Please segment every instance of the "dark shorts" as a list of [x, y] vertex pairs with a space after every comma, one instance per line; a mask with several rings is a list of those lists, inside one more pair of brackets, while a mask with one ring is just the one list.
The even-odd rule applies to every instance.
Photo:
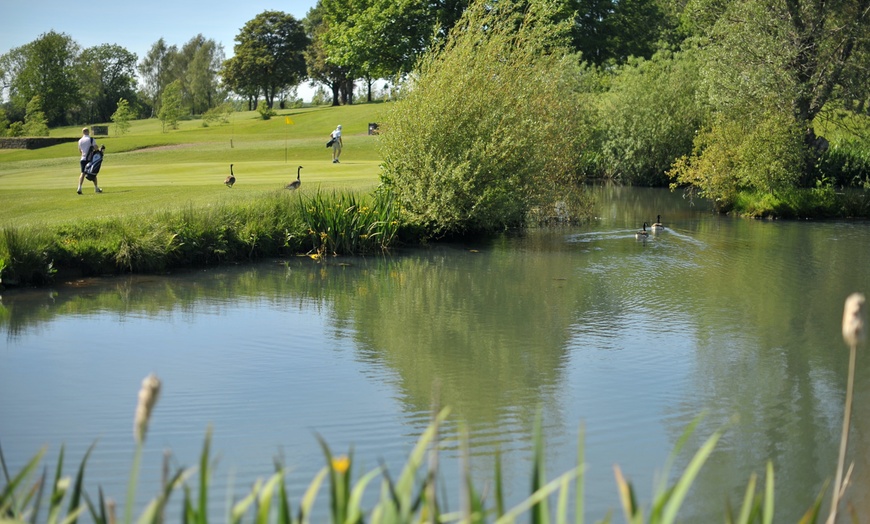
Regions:
[[80, 161], [81, 171], [79, 172], [84, 173], [87, 164], [87, 160], [85, 159], [83, 159]]

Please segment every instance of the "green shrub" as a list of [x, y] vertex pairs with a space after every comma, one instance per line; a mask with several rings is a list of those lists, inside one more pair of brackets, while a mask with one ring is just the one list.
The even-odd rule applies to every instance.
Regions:
[[379, 143], [383, 160], [382, 181], [407, 214], [408, 221], [435, 236], [495, 231], [524, 224], [528, 211], [556, 186], [576, 187], [585, 134], [581, 124], [590, 109], [583, 105], [577, 86], [578, 58], [563, 51], [565, 27], [551, 22], [549, 7], [537, 2], [525, 10], [516, 2], [499, 2], [499, 9], [489, 9], [489, 4], [478, 2], [469, 7], [444, 46], [425, 55], [399, 101], [391, 105], [384, 118]]
[[675, 53], [660, 50], [650, 60], [632, 59], [616, 73], [609, 90], [600, 97], [600, 117], [603, 140], [599, 161], [603, 164], [599, 170], [610, 177], [632, 185], [667, 185], [666, 173], [676, 159], [691, 152], [695, 131], [700, 127], [704, 117], [697, 93], [700, 80], [696, 53], [689, 51]]
[[861, 187], [868, 188], [870, 184], [870, 148], [865, 141], [860, 141], [853, 139], [834, 143], [822, 154], [819, 160], [818, 170], [821, 176], [832, 179], [837, 187]]

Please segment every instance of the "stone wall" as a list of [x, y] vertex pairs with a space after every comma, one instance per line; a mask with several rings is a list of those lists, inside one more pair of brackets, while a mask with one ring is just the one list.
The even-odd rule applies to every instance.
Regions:
[[36, 149], [55, 145], [63, 143], [77, 142], [79, 137], [0, 137], [0, 149]]

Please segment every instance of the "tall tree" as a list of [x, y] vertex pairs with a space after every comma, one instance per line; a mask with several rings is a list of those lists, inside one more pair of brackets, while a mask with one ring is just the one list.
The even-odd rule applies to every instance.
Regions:
[[82, 95], [82, 103], [86, 109], [83, 114], [85, 121], [98, 122], [107, 122], [116, 109], [119, 99], [135, 100], [136, 74], [137, 55], [118, 45], [103, 44], [83, 50], [79, 58], [77, 69]]
[[250, 92], [250, 85], [256, 85], [271, 108], [278, 93], [301, 82], [306, 72], [304, 51], [308, 45], [308, 39], [301, 24], [291, 15], [277, 11], [265, 11], [247, 22], [235, 39], [234, 56], [225, 62], [223, 74], [225, 84], [236, 93]]
[[657, 44], [678, 23], [675, 18], [667, 16], [657, 0], [568, 0], [561, 10], [562, 16], [566, 15], [574, 20], [573, 39], [574, 47], [583, 54], [584, 59], [599, 65], [612, 61], [623, 64], [630, 56], [650, 58], [655, 51]]
[[182, 47], [176, 60], [177, 72], [176, 79], [181, 81], [183, 88], [183, 99], [192, 114], [200, 114], [220, 103], [218, 72], [224, 60], [223, 47], [211, 39], [206, 39], [202, 34], [198, 34], [189, 41]]
[[815, 119], [831, 101], [847, 92], [853, 98], [856, 92], [842, 89], [848, 73], [867, 66], [855, 60], [861, 56], [856, 51], [870, 44], [870, 0], [734, 0], [712, 28], [701, 71], [714, 118], [699, 135], [692, 155], [682, 161], [674, 172], [677, 182], [693, 185], [726, 209], [741, 189], [776, 193], [797, 184], [807, 186], [815, 180], [814, 166], [820, 151], [815, 131]]
[[50, 126], [68, 123], [68, 111], [78, 102], [79, 92], [75, 72], [76, 61], [80, 48], [68, 35], [52, 31], [41, 35], [38, 39], [19, 48], [11, 50], [8, 59], [4, 60], [11, 105], [23, 114], [28, 103], [37, 95], [42, 98], [42, 108]]
[[340, 87], [346, 84], [348, 76], [348, 69], [330, 61], [323, 42], [322, 36], [327, 28], [321, 19], [320, 24], [314, 27], [311, 42], [305, 53], [308, 75], [311, 80], [319, 83], [329, 88], [332, 94], [332, 106], [340, 106]]
[[171, 62], [177, 53], [177, 48], [173, 46], [168, 46], [163, 38], [153, 44], [149, 51], [139, 64], [138, 69], [140, 76], [143, 80], [146, 99], [152, 109], [152, 116], [158, 111], [162, 93], [166, 86], [170, 82], [169, 73], [171, 69]]

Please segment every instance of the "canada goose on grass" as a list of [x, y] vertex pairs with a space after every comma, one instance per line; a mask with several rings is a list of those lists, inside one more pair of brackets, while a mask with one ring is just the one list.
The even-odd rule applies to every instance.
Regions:
[[230, 164], [230, 175], [226, 177], [224, 184], [228, 186], [226, 187], [232, 188], [236, 180], [234, 175], [233, 172], [233, 164]]
[[302, 166], [298, 166], [297, 171], [297, 179], [289, 184], [285, 186], [285, 188], [290, 190], [294, 190], [300, 187], [301, 183], [300, 177]]
[[651, 225], [651, 230], [653, 233], [657, 233], [662, 231], [664, 230], [664, 226], [661, 222], [661, 215], [657, 215], [657, 219], [656, 222]]
[[640, 240], [645, 239], [648, 237], [648, 231], [646, 230], [647, 224], [645, 221], [642, 226], [642, 230], [636, 232], [636, 239]]

